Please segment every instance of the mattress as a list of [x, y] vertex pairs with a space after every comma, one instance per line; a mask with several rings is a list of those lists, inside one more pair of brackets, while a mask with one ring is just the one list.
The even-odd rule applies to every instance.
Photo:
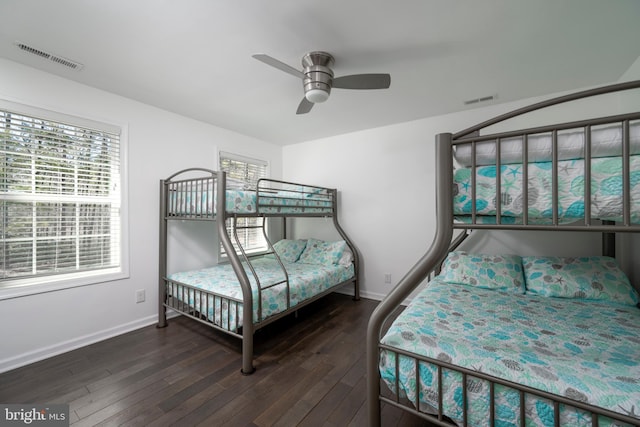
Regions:
[[[208, 268], [171, 274], [168, 279], [221, 295], [231, 300], [209, 297], [209, 301], [200, 301], [199, 295], [194, 296], [194, 291], [183, 292], [181, 286], [175, 287], [175, 291], [171, 290], [174, 297], [188, 304], [203, 315], [205, 311], [208, 320], [224, 328], [231, 330], [241, 327], [243, 317], [242, 290], [231, 264], [220, 264]], [[354, 268], [352, 264], [348, 266], [309, 264], [296, 262], [284, 264], [289, 276], [291, 307], [296, 305], [323, 292], [336, 285], [354, 277]], [[258, 293], [255, 279], [248, 266], [243, 263], [253, 291], [253, 318], [256, 323], [287, 309], [286, 284], [276, 285], [262, 291], [262, 319], [258, 319]], [[282, 269], [274, 258], [263, 257], [251, 261], [258, 276], [262, 289], [285, 279]]]
[[[623, 214], [622, 197], [622, 157], [606, 157], [591, 159], [591, 218], [620, 220]], [[558, 218], [560, 222], [572, 222], [584, 218], [585, 205], [584, 196], [584, 159], [558, 161]], [[528, 172], [528, 214], [531, 223], [550, 223], [552, 216], [552, 162], [547, 162], [529, 163]], [[522, 223], [523, 203], [522, 187], [523, 183], [523, 164], [511, 164], [500, 166], [501, 192], [501, 223], [506, 224]], [[498, 171], [495, 165], [476, 167], [476, 214], [483, 216], [476, 219], [478, 223], [495, 223], [496, 207], [496, 179]], [[454, 214], [458, 220], [469, 223], [472, 210], [472, 168], [459, 168], [454, 171]], [[640, 223], [640, 156], [630, 156], [631, 223]]]
[[[325, 192], [317, 193], [309, 193], [293, 191], [260, 191], [260, 200], [259, 213], [332, 213], [332, 202], [329, 194]], [[255, 191], [227, 190], [226, 201], [226, 208], [227, 212], [238, 213], [254, 213], [258, 211], [257, 202], [257, 196]]]
[[[637, 409], [640, 399], [640, 312], [637, 308], [586, 300], [540, 297], [445, 283], [436, 278], [420, 293], [394, 322], [382, 340], [384, 344], [549, 392], [640, 418]], [[486, 381], [468, 376], [467, 382], [469, 426], [489, 426], [489, 387]], [[442, 379], [444, 414], [462, 424], [461, 374], [446, 369]], [[519, 393], [496, 384], [496, 425], [520, 425]], [[427, 412], [437, 407], [437, 372], [432, 364], [420, 362], [420, 407]], [[553, 426], [553, 408], [548, 401], [527, 395], [525, 399], [527, 426]], [[415, 402], [416, 387], [414, 359], [400, 355], [399, 364], [399, 394]], [[379, 368], [383, 381], [395, 392], [395, 353], [382, 349]], [[560, 426], [591, 426], [590, 415], [569, 407], [561, 410]], [[600, 417], [600, 426], [613, 425], [604, 417]]]
[[[591, 129], [591, 153], [593, 158], [620, 156], [622, 144], [622, 128], [621, 124], [612, 125], [596, 126]], [[559, 131], [557, 140], [558, 154], [559, 160], [569, 160], [584, 157], [584, 130], [581, 128]], [[551, 132], [528, 135], [528, 162], [549, 162], [552, 158], [552, 139]], [[501, 164], [522, 163], [523, 136], [517, 136], [501, 139]], [[490, 140], [476, 143], [476, 166], [496, 164], [496, 140]], [[459, 165], [470, 168], [472, 161], [471, 144], [455, 145], [455, 158]], [[634, 121], [630, 123], [629, 136], [631, 154], [640, 154], [640, 121]]]
[[[332, 213], [332, 201], [327, 193], [319, 193], [315, 194], [290, 191], [261, 192], [260, 191], [260, 213]], [[204, 190], [197, 189], [192, 191], [188, 190], [171, 192], [168, 202], [168, 215], [207, 216], [214, 216], [216, 207], [216, 201], [215, 192], [210, 189]], [[230, 213], [248, 214], [258, 212], [257, 203], [257, 196], [255, 190], [226, 190], [226, 211]]]

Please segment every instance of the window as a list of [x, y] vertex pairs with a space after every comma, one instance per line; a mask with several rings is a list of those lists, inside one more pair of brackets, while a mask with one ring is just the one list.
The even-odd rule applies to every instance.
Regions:
[[0, 209], [2, 213], [0, 228], [0, 289], [18, 285], [41, 284], [75, 279], [78, 284], [85, 278], [108, 274], [121, 273], [123, 269], [122, 232], [122, 186], [120, 128], [108, 125], [2, 101], [0, 105]]
[[[246, 188], [255, 189], [260, 178], [266, 178], [268, 174], [268, 166], [267, 162], [223, 152], [220, 152], [219, 156], [220, 162], [220, 170], [226, 172], [227, 176], [227, 185], [232, 187], [234, 183], [240, 183]], [[263, 251], [269, 248], [260, 228], [238, 229], [238, 238], [246, 253]], [[238, 226], [258, 226], [262, 224], [262, 219], [251, 217], [249, 218], [238, 218], [237, 223]], [[239, 250], [233, 236], [233, 225], [229, 219], [226, 226], [235, 249]], [[221, 252], [224, 256], [224, 249], [221, 245]]]

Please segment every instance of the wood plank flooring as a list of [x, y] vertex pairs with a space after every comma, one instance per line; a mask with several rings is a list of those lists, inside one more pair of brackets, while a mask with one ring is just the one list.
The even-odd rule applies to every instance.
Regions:
[[[73, 426], [355, 426], [367, 426], [365, 362], [365, 342], [367, 321], [377, 302], [365, 299], [355, 302], [348, 295], [332, 294], [257, 332], [255, 342], [255, 374], [248, 376], [241, 375], [241, 341], [186, 318], [170, 319], [168, 328], [147, 327], [15, 370], [0, 374], [0, 403], [66, 403], [70, 405], [70, 419]], [[428, 426], [426, 422], [388, 406], [383, 409], [383, 426]]]

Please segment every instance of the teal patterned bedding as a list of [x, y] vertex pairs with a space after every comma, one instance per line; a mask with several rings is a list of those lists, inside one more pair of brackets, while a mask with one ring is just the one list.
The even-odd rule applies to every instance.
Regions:
[[[280, 191], [276, 192], [260, 192], [260, 213], [332, 213], [332, 202], [327, 193], [313, 194], [288, 191]], [[209, 189], [204, 191], [180, 191], [171, 193], [168, 208], [169, 215], [187, 215], [210, 216], [215, 215], [216, 192]], [[257, 196], [255, 190], [226, 190], [226, 211], [230, 213], [257, 213]]]
[[[332, 204], [331, 200], [326, 193], [313, 194], [290, 191], [265, 192], [260, 191], [260, 205], [259, 209], [260, 213], [332, 213]], [[236, 213], [255, 213], [257, 210], [257, 197], [255, 191], [251, 191], [227, 190], [226, 197], [226, 208], [227, 212]]]
[[[438, 277], [428, 284], [396, 320], [382, 340], [384, 344], [481, 372], [638, 418], [640, 425], [640, 308], [597, 301], [541, 297], [446, 283]], [[527, 395], [525, 401], [526, 422], [520, 423], [519, 393], [496, 384], [496, 426], [553, 426], [553, 408], [549, 402]], [[468, 376], [467, 385], [469, 410], [468, 423], [472, 426], [489, 426], [489, 388], [486, 381]], [[444, 414], [462, 424], [461, 374], [445, 370], [443, 377]], [[437, 372], [433, 365], [420, 361], [420, 409], [428, 413], [437, 407]], [[415, 359], [400, 355], [399, 364], [400, 395], [416, 402]], [[379, 369], [384, 382], [395, 392], [395, 353], [382, 349]], [[562, 405], [560, 426], [591, 426], [590, 414]], [[617, 425], [604, 417], [600, 417], [600, 426]]]
[[[618, 220], [622, 219], [622, 158], [618, 157], [592, 158], [591, 168], [592, 174], [591, 191], [592, 195], [591, 208], [591, 218]], [[585, 206], [584, 197], [584, 159], [558, 161], [558, 218], [560, 222], [572, 222], [583, 218]], [[529, 207], [528, 215], [531, 223], [550, 223], [552, 216], [552, 162], [529, 163], [528, 177]], [[522, 224], [523, 201], [522, 188], [523, 164], [507, 164], [500, 167], [501, 187], [501, 224]], [[476, 219], [478, 223], [496, 223], [496, 165], [477, 167], [476, 172]], [[470, 223], [473, 203], [472, 199], [471, 168], [459, 168], [454, 171], [454, 214], [457, 220]], [[631, 223], [640, 223], [640, 156], [630, 156], [631, 206]]]
[[[209, 301], [200, 301], [199, 295], [194, 298], [194, 291], [182, 292], [182, 287], [178, 287], [174, 296], [193, 307], [200, 313], [206, 312], [208, 320], [228, 330], [234, 330], [242, 326], [243, 313], [242, 292], [237, 276], [230, 264], [220, 264], [216, 266], [203, 269], [172, 274], [168, 278], [172, 281], [182, 283], [222, 295], [226, 299], [209, 297]], [[317, 295], [338, 284], [354, 277], [354, 266], [308, 264], [297, 262], [284, 264], [289, 276], [291, 306]], [[262, 290], [262, 318], [258, 319], [258, 292], [254, 277], [246, 264], [243, 264], [253, 290], [253, 318], [255, 323], [287, 309], [286, 285], [281, 284]], [[284, 273], [275, 259], [260, 258], [251, 261], [263, 288], [284, 280]]]

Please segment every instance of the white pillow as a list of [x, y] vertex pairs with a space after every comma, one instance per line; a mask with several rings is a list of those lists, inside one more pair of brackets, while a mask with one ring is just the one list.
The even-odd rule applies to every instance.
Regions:
[[345, 246], [344, 251], [339, 261], [338, 262], [339, 265], [347, 267], [351, 265], [354, 261], [354, 257], [352, 252], [349, 246]]

